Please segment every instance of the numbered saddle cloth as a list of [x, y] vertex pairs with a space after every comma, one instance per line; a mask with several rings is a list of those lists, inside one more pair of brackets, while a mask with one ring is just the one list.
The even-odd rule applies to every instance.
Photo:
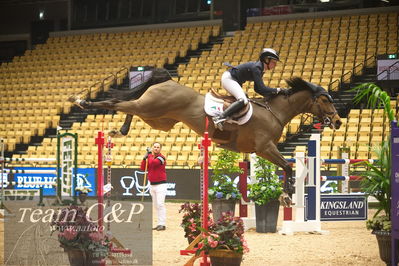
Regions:
[[[204, 109], [207, 115], [211, 116], [212, 117], [217, 116], [222, 114], [223, 110], [227, 108], [227, 107], [231, 102], [226, 101], [220, 98], [214, 96], [212, 92], [208, 92], [205, 96], [205, 100]], [[248, 122], [251, 117], [253, 113], [253, 108], [251, 103], [250, 102], [247, 106], [249, 107], [244, 110], [245, 111], [240, 111], [237, 115], [233, 115], [233, 117], [226, 120], [226, 122], [231, 123], [235, 123], [239, 125], [246, 124], [244, 123]]]

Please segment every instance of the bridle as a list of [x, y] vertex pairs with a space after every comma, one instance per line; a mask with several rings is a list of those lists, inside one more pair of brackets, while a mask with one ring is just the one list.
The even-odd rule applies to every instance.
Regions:
[[[323, 111], [319, 102], [317, 102], [317, 99], [322, 95], [326, 96], [331, 103], [333, 102], [333, 101], [330, 95], [326, 94], [321, 94], [313, 96], [312, 106], [313, 108], [313, 105], [317, 105], [316, 106], [320, 115], [318, 116], [322, 121], [324, 126], [328, 126], [333, 125], [332, 117], [334, 117], [334, 116], [339, 113], [335, 110], [334, 112], [325, 112]], [[253, 101], [255, 100], [250, 99], [250, 103], [251, 102], [260, 106], [268, 110], [275, 118], [281, 126], [283, 128], [285, 127], [284, 126], [280, 119], [278, 117], [273, 111], [270, 106], [266, 98], [263, 98], [264, 102]], [[288, 100], [289, 103], [289, 96], [286, 96]]]
[[[333, 124], [332, 117], [333, 117], [339, 113], [335, 110], [334, 112], [325, 112], [323, 111], [319, 102], [317, 102], [317, 100], [321, 95], [313, 97], [313, 101], [312, 105], [316, 105], [316, 108], [317, 106], [319, 112], [318, 113], [320, 114], [319, 117], [323, 123], [324, 126], [329, 126]], [[323, 94], [322, 95], [327, 96], [327, 97], [332, 104], [332, 101], [331, 96]]]

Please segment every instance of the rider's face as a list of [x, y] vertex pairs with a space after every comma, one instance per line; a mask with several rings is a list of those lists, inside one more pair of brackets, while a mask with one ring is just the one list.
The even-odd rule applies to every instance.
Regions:
[[269, 59], [269, 62], [266, 64], [265, 62], [265, 69], [269, 70], [273, 69], [276, 65], [277, 64], [277, 60], [273, 59]]

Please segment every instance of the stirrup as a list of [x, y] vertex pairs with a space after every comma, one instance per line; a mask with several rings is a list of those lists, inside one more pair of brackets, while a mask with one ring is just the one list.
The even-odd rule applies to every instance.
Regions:
[[217, 117], [213, 117], [212, 119], [216, 127], [221, 131], [223, 131], [223, 125], [224, 121], [228, 120], [226, 119], [228, 118]]

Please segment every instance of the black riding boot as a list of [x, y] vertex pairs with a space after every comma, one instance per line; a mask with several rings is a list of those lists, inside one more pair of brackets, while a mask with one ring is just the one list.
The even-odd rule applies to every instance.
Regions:
[[240, 110], [245, 106], [245, 103], [243, 99], [240, 99], [233, 103], [219, 116], [213, 117], [213, 120], [218, 129], [223, 130], [223, 122], [229, 117]]

